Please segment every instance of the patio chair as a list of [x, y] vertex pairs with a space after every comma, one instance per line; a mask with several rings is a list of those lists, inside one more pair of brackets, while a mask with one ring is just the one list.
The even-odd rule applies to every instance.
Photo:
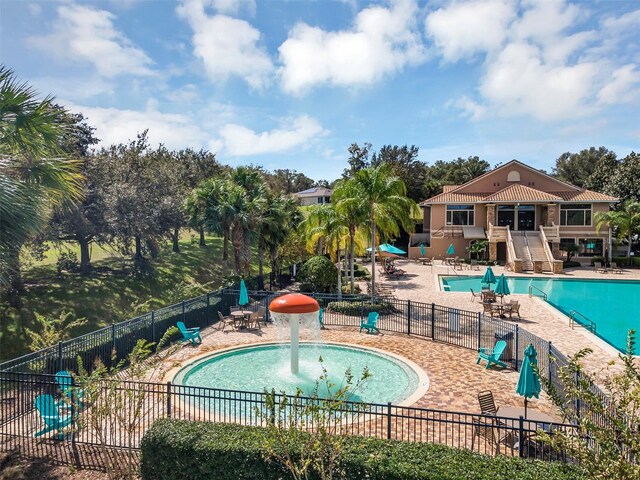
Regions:
[[225, 333], [225, 327], [228, 325], [233, 325], [233, 320], [231, 317], [227, 317], [223, 316], [222, 312], [218, 311], [219, 322], [218, 323], [219, 326], [218, 329]]
[[473, 428], [471, 450], [473, 451], [474, 449], [476, 438], [485, 440], [488, 445], [483, 449], [478, 444], [478, 451], [481, 453], [486, 453], [488, 446], [493, 454], [500, 454], [500, 438], [498, 432], [499, 426], [495, 420], [495, 419], [480, 417], [472, 417], [472, 424]]
[[480, 267], [477, 259], [472, 259], [470, 260], [469, 269], [472, 270], [480, 270]]
[[368, 334], [375, 332], [379, 334], [380, 332], [376, 325], [377, 325], [377, 321], [379, 316], [378, 312], [369, 312], [367, 320], [361, 320], [359, 332], [362, 332], [363, 329], [366, 329]]
[[490, 303], [483, 302], [483, 311], [484, 315], [488, 315], [491, 317], [493, 317], [494, 316], [496, 312], [495, 311], [492, 307], [492, 304]]
[[607, 268], [603, 266], [602, 262], [594, 262], [594, 271], [598, 273], [606, 273], [608, 272]]
[[81, 400], [85, 394], [83, 390], [73, 386], [73, 379], [71, 373], [67, 371], [60, 371], [55, 374], [55, 380], [60, 390], [62, 397], [60, 401], [56, 402], [56, 406], [59, 407], [71, 408], [72, 401], [81, 409], [83, 405]]
[[510, 300], [509, 304], [511, 308], [508, 311], [509, 317], [512, 318], [513, 314], [516, 313], [519, 319], [521, 318], [520, 313], [520, 305], [518, 301], [516, 300]]
[[177, 327], [180, 331], [183, 336], [182, 343], [191, 342], [193, 346], [197, 346], [199, 343], [203, 343], [200, 334], [200, 328], [194, 327], [196, 328], [187, 328], [183, 322], [177, 322]]
[[424, 257], [426, 258], [420, 258], [419, 261], [424, 265], [429, 266], [433, 266], [434, 258], [430, 258]]
[[259, 312], [255, 312], [251, 313], [248, 320], [248, 328], [251, 329], [261, 331], [260, 321], [261, 317]]
[[266, 326], [267, 321], [266, 314], [266, 308], [263, 306], [259, 306], [257, 310], [257, 312], [259, 316], [260, 321], [262, 321]]
[[481, 293], [481, 297], [483, 302], [487, 303], [491, 302], [495, 302], [497, 299], [495, 292], [494, 292], [490, 290], [483, 290]]
[[34, 437], [39, 437], [52, 431], [57, 431], [56, 438], [60, 439], [64, 438], [61, 430], [67, 427], [71, 424], [72, 418], [70, 414], [61, 415], [54, 399], [51, 395], [47, 394], [37, 395], [34, 401], [34, 405], [45, 424], [45, 428], [35, 433]]
[[497, 409], [492, 391], [490, 390], [485, 391], [479, 392], [477, 396], [478, 398], [481, 413], [487, 415], [497, 415]]
[[483, 299], [481, 293], [475, 293], [473, 289], [470, 289], [472, 296], [472, 302], [477, 298]]
[[481, 348], [480, 347], [476, 364], [480, 364], [481, 360], [485, 360], [487, 363], [485, 368], [488, 369], [493, 363], [505, 369], [507, 365], [499, 360], [507, 346], [507, 342], [503, 340], [500, 340], [495, 343], [493, 350], [490, 353], [488, 348]]
[[617, 265], [617, 262], [611, 262], [611, 268], [610, 266], [611, 271], [615, 273], [621, 274], [623, 273], [623, 269]]

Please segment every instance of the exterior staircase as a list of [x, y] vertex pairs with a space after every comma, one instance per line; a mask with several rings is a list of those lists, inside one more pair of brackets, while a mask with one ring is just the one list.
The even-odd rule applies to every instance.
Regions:
[[512, 231], [511, 234], [516, 257], [522, 260], [522, 271], [533, 271], [534, 267], [533, 262], [542, 262], [542, 271], [552, 271], [553, 267], [549, 262], [539, 232], [533, 231]]

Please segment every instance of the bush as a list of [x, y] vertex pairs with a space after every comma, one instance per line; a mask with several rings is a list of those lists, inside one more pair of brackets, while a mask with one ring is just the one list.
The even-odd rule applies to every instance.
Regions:
[[592, 257], [590, 262], [591, 266], [594, 266], [595, 262], [599, 262], [603, 264], [606, 263], [606, 259], [603, 257]]
[[[351, 292], [351, 288], [350, 283], [348, 283], [342, 286], [342, 292], [345, 294], [350, 294]], [[354, 285], [354, 294], [358, 294], [361, 293], [361, 289], [359, 285], [357, 283], [355, 284]]]
[[359, 278], [366, 279], [370, 278], [370, 274], [369, 270], [364, 267], [365, 266], [355, 264], [357, 265], [354, 265], [354, 274], [355, 278]]
[[331, 260], [323, 256], [313, 256], [301, 267], [298, 277], [301, 284], [300, 289], [307, 292], [332, 293], [336, 291], [337, 287], [337, 280], [338, 270]]
[[581, 267], [581, 263], [580, 262], [570, 261], [564, 261], [563, 264], [563, 268]]
[[61, 276], [62, 271], [73, 272], [79, 271], [79, 264], [77, 256], [74, 252], [70, 251], [60, 253], [60, 254], [56, 262], [56, 266], [57, 274]]
[[[245, 427], [237, 425], [163, 419], [157, 421], [144, 435], [141, 446], [141, 471], [143, 480], [259, 480], [277, 480], [289, 477], [288, 472], [280, 464], [265, 459], [268, 455], [268, 435], [265, 429], [257, 427]], [[354, 479], [366, 478], [370, 480], [455, 480], [462, 479], [487, 480], [576, 480], [583, 478], [576, 468], [566, 464], [526, 460], [501, 456], [491, 457], [478, 454], [465, 450], [424, 443], [414, 443], [358, 437], [347, 437], [340, 462], [345, 478]], [[291, 451], [296, 452], [297, 445], [292, 445]]]
[[385, 315], [394, 313], [398, 311], [392, 304], [384, 301], [380, 301], [373, 303], [369, 300], [363, 301], [338, 301], [330, 302], [327, 306], [327, 310], [351, 316], [366, 316], [369, 312], [374, 311], [378, 312], [381, 315]]

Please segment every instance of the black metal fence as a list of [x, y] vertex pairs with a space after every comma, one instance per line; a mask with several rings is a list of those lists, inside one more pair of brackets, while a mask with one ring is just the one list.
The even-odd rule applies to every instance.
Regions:
[[[220, 314], [227, 315], [238, 298], [238, 290], [223, 289], [125, 321], [0, 364], [0, 435], [3, 449], [32, 437], [42, 423], [34, 407], [34, 398], [42, 392], [57, 396], [58, 388], [52, 375], [61, 370], [78, 371], [78, 358], [89, 371], [97, 358], [108, 366], [125, 359], [139, 338], [156, 343], [168, 328], [183, 320], [188, 327], [205, 327], [217, 322]], [[532, 343], [538, 351], [539, 369], [562, 394], [562, 386], [558, 374], [559, 368], [567, 363], [567, 358], [549, 342], [512, 323], [484, 316], [480, 313], [436, 305], [392, 298], [377, 299], [373, 306], [369, 296], [354, 295], [311, 294], [325, 311], [324, 325], [356, 327], [371, 309], [381, 310], [378, 326], [382, 330], [422, 337], [469, 349], [492, 348], [498, 339], [507, 340], [507, 347], [502, 358], [512, 369], [519, 370], [525, 348]], [[547, 425], [525, 420], [490, 417], [474, 414], [389, 405], [359, 404], [358, 419], [349, 423], [350, 433], [414, 441], [425, 441], [489, 452], [533, 456], [537, 458], [561, 459], [564, 455], [544, 449], [535, 439], [535, 431], [573, 428], [568, 425]], [[91, 408], [96, 408], [112, 394], [112, 402], [131, 389], [139, 392], [145, 401], [130, 412], [141, 417], [129, 420], [132, 430], [123, 431], [112, 425], [108, 428], [84, 425], [82, 407], [75, 410], [77, 428], [73, 442], [89, 445], [106, 444], [111, 447], [138, 448], [141, 436], [156, 418], [170, 417], [249, 424], [258, 424], [255, 409], [264, 405], [264, 394], [112, 379], [103, 381], [103, 394], [96, 398]], [[251, 308], [265, 307], [281, 293], [268, 291], [249, 292], [252, 301]], [[580, 399], [572, 399], [570, 406], [577, 415], [590, 413], [581, 411]], [[594, 384], [593, 389], [604, 396]]]

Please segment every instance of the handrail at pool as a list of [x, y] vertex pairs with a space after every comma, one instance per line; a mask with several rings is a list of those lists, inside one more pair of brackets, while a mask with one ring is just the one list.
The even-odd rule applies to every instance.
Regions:
[[[596, 330], [596, 324], [595, 322], [579, 312], [575, 310], [571, 310], [569, 313], [570, 322], [570, 326], [573, 328], [576, 323], [581, 326], [585, 327], [591, 331], [595, 334]], [[587, 323], [585, 324], [580, 320], [575, 317], [579, 317]]]
[[534, 295], [533, 290], [539, 291], [541, 295], [538, 296], [541, 296], [546, 302], [548, 299], [547, 295], [545, 292], [538, 288], [533, 285], [529, 285], [529, 297], [531, 297]]

